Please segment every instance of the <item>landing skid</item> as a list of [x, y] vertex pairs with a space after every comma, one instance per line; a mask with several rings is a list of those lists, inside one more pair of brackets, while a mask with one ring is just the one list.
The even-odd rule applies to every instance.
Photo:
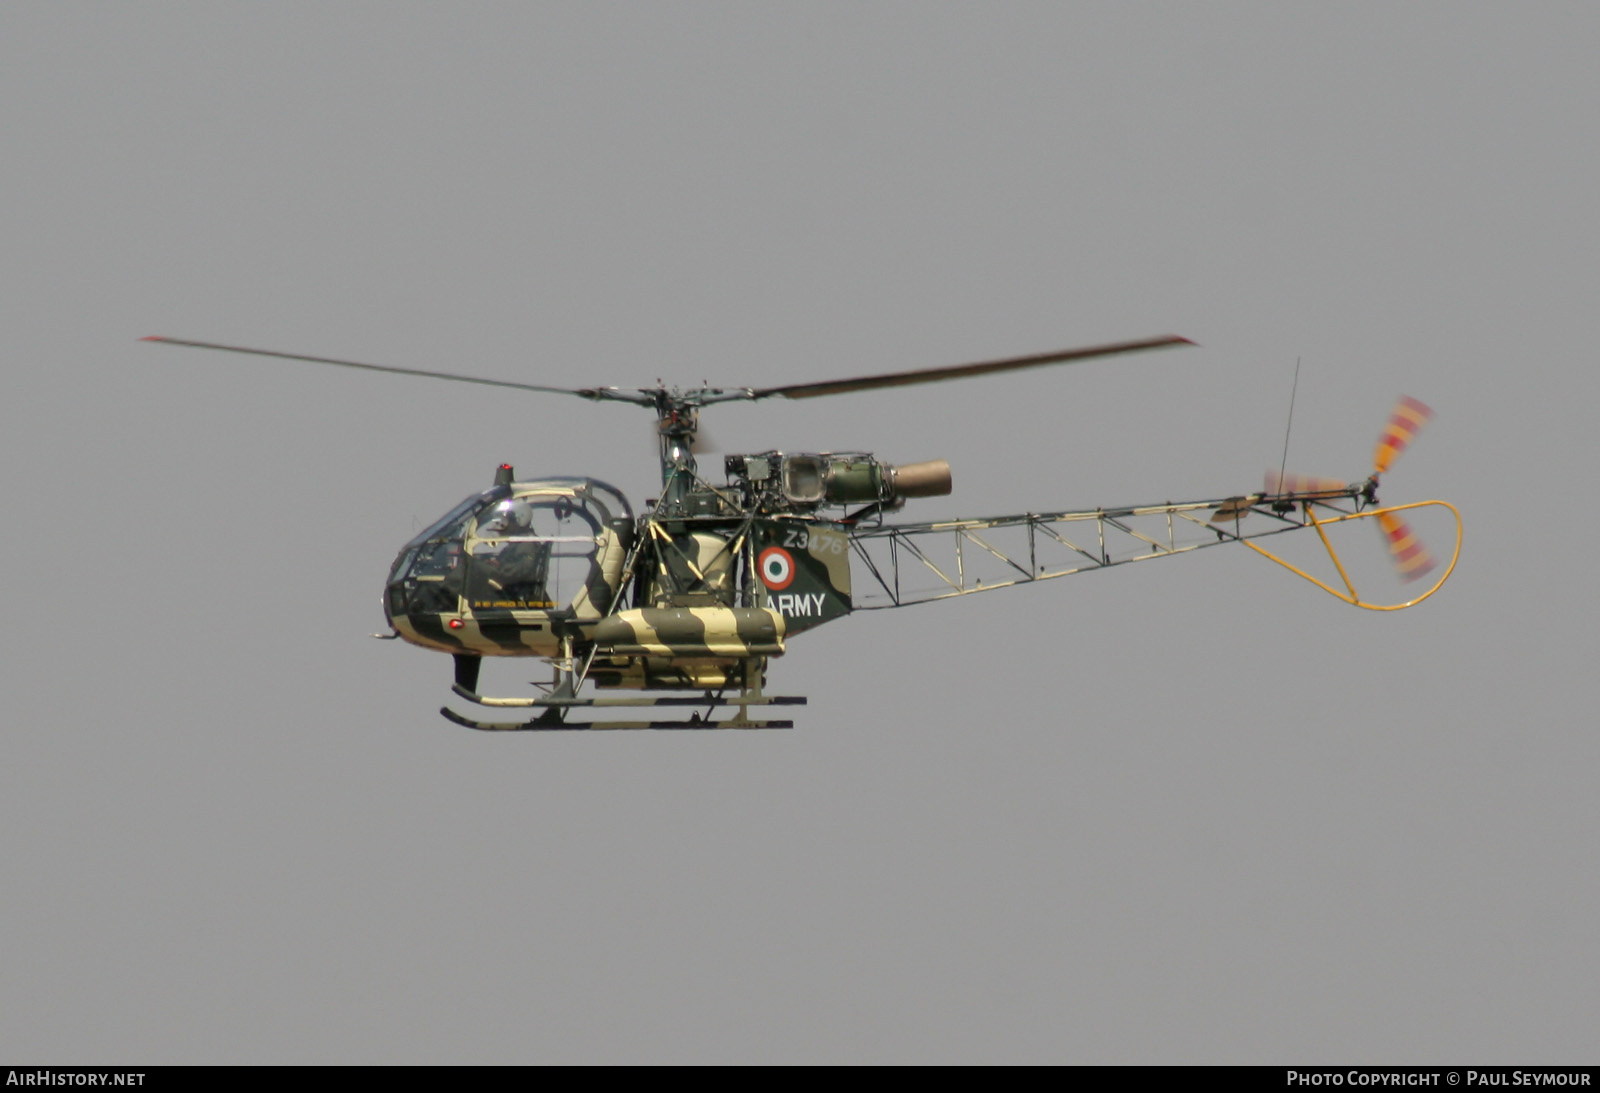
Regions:
[[[492, 722], [472, 720], [444, 706], [439, 710], [446, 719], [461, 726], [483, 731], [673, 730], [754, 729], [787, 729], [795, 727], [792, 720], [751, 720], [746, 707], [770, 705], [805, 705], [804, 696], [767, 696], [756, 692], [727, 697], [721, 695], [637, 697], [577, 697], [558, 695], [536, 698], [492, 698], [478, 695], [457, 683], [452, 689], [463, 698], [481, 705], [497, 708], [529, 708], [541, 711], [527, 722]], [[693, 712], [686, 720], [592, 721], [573, 721], [566, 719], [574, 709], [618, 708], [703, 707], [705, 712]], [[719, 721], [711, 720], [711, 711], [718, 707], [737, 707], [738, 715]]]
[[795, 726], [792, 720], [757, 720], [731, 719], [722, 721], [700, 720], [697, 713], [686, 721], [609, 721], [575, 722], [550, 717], [551, 710], [530, 722], [485, 722], [469, 719], [446, 707], [442, 707], [440, 713], [453, 723], [476, 730], [501, 732], [520, 731], [635, 730], [706, 730], [729, 729], [789, 729]]

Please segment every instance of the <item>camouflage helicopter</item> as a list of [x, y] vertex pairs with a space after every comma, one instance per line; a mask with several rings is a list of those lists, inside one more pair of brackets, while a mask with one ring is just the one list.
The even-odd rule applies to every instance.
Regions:
[[[913, 523], [885, 522], [909, 500], [950, 494], [952, 473], [944, 460], [893, 466], [866, 452], [765, 452], [725, 456], [720, 485], [703, 476], [694, 457], [700, 411], [723, 402], [810, 398], [963, 378], [1192, 344], [1171, 336], [961, 365], [766, 388], [563, 388], [154, 336], [147, 341], [644, 406], [656, 415], [662, 487], [639, 514], [612, 485], [582, 476], [519, 479], [508, 463], [498, 467], [491, 487], [464, 500], [402, 547], [388, 574], [382, 605], [391, 632], [380, 635], [453, 655], [455, 694], [482, 707], [526, 710], [528, 721], [481, 721], [441, 708], [447, 720], [479, 730], [791, 728], [793, 721], [751, 718], [751, 707], [805, 704], [805, 698], [765, 693], [767, 663], [785, 653], [787, 639], [855, 611], [902, 607], [1240, 542], [1348, 603], [1372, 610], [1402, 610], [1431, 596], [1453, 572], [1461, 542], [1460, 512], [1443, 500], [1379, 507], [1379, 479], [1432, 415], [1425, 404], [1402, 397], [1380, 438], [1370, 475], [1355, 482], [1270, 471], [1262, 491], [1196, 501]], [[1402, 604], [1378, 604], [1362, 599], [1327, 536], [1330, 524], [1376, 518], [1403, 581], [1417, 580], [1437, 568], [1400, 513], [1440, 505], [1455, 516], [1456, 538], [1451, 560], [1430, 588]], [[535, 657], [550, 663], [553, 677], [535, 696], [489, 697], [476, 691], [483, 657]], [[1260, 545], [1262, 539], [1309, 528], [1325, 545], [1344, 588], [1320, 580]], [[690, 711], [680, 720], [581, 720], [616, 707]]]

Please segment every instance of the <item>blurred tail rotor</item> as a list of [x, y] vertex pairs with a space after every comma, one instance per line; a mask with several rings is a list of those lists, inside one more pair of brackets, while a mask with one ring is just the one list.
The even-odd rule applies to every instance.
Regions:
[[1395, 459], [1411, 443], [1433, 415], [1433, 411], [1420, 401], [1409, 396], [1402, 396], [1397, 403], [1379, 440], [1374, 457], [1374, 478], [1387, 472]]
[[[1433, 415], [1431, 408], [1413, 397], [1401, 396], [1394, 408], [1376, 446], [1374, 457], [1374, 469], [1369, 481], [1369, 496], [1374, 496], [1379, 478], [1389, 470], [1395, 460], [1414, 440]], [[1415, 580], [1435, 569], [1435, 561], [1405, 521], [1393, 513], [1379, 512], [1377, 518], [1400, 579], [1405, 583]]]
[[1405, 521], [1391, 512], [1378, 512], [1377, 518], [1400, 579], [1408, 583], [1425, 575], [1435, 568], [1435, 561]]
[[1331, 478], [1268, 470], [1265, 474], [1264, 490], [1269, 495], [1293, 494], [1298, 497], [1347, 496], [1350, 492], [1350, 485], [1342, 480]]
[[[1409, 396], [1402, 396], [1395, 405], [1376, 445], [1372, 473], [1364, 483], [1346, 483], [1336, 479], [1268, 470], [1263, 489], [1268, 498], [1277, 498], [1273, 505], [1285, 510], [1297, 503], [1335, 498], [1364, 498], [1368, 504], [1375, 504], [1380, 476], [1388, 472], [1396, 459], [1413, 441], [1433, 416], [1433, 411], [1422, 402]], [[1380, 511], [1376, 516], [1400, 579], [1406, 583], [1420, 578], [1435, 568], [1434, 560], [1406, 522], [1392, 512]]]

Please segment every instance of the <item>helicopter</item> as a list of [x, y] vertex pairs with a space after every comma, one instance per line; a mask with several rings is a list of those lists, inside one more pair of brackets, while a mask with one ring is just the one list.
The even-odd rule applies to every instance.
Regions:
[[[484, 721], [442, 706], [440, 713], [456, 725], [486, 731], [793, 728], [793, 721], [766, 717], [764, 707], [805, 705], [805, 696], [767, 694], [767, 668], [793, 637], [856, 611], [897, 608], [1173, 556], [1230, 543], [1243, 544], [1353, 606], [1388, 612], [1419, 604], [1444, 585], [1459, 558], [1462, 528], [1459, 510], [1438, 499], [1381, 507], [1377, 495], [1380, 479], [1433, 415], [1425, 403], [1402, 396], [1380, 436], [1370, 474], [1356, 481], [1268, 471], [1262, 491], [1194, 501], [911, 523], [885, 521], [910, 501], [952, 493], [952, 471], [945, 459], [894, 465], [868, 452], [759, 452], [724, 456], [720, 484], [703, 475], [696, 458], [702, 410], [726, 402], [813, 398], [982, 376], [1195, 344], [1185, 337], [1167, 336], [958, 365], [771, 387], [566, 388], [157, 336], [144, 341], [635, 405], [655, 414], [662, 489], [637, 512], [620, 490], [587, 477], [519, 478], [511, 464], [498, 465], [490, 487], [466, 498], [403, 545], [389, 570], [381, 601], [390, 632], [373, 635], [452, 655], [456, 696], [487, 709], [522, 710], [527, 720]], [[1361, 597], [1326, 533], [1331, 525], [1374, 518], [1402, 581], [1417, 581], [1439, 568], [1400, 513], [1441, 506], [1455, 518], [1455, 545], [1449, 562], [1428, 590], [1400, 604], [1376, 604]], [[533, 657], [548, 662], [552, 676], [533, 696], [493, 697], [477, 692], [484, 657]], [[1260, 541], [1309, 529], [1322, 540], [1343, 588], [1322, 580], [1264, 547]], [[608, 721], [609, 710], [633, 708], [660, 716]]]

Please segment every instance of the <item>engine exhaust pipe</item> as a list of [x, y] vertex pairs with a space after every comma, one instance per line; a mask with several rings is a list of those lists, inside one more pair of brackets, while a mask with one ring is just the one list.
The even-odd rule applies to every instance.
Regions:
[[891, 480], [895, 498], [908, 498], [929, 497], [949, 495], [953, 487], [950, 465], [945, 459], [936, 460], [891, 467]]

